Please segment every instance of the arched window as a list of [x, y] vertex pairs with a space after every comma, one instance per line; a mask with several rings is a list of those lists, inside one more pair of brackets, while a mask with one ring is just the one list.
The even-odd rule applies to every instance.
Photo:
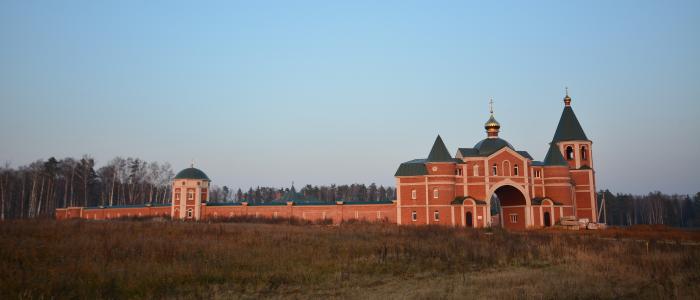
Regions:
[[574, 158], [574, 151], [572, 147], [571, 146], [567, 146], [566, 149], [566, 159], [569, 160], [573, 160]]
[[587, 160], [587, 151], [586, 146], [582, 146], [581, 149], [581, 159], [583, 160]]
[[438, 188], [434, 188], [433, 193], [434, 198], [437, 199], [439, 196], [439, 192]]
[[414, 188], [411, 193], [411, 198], [415, 200], [417, 197], [417, 192]]
[[504, 168], [503, 176], [510, 176], [510, 165], [509, 161], [504, 161], [503, 164], [503, 170]]
[[479, 176], [479, 165], [477, 164], [475, 164], [473, 170], [473, 176]]
[[493, 164], [492, 168], [492, 172], [493, 176], [497, 176], [498, 175], [497, 172], [497, 164]]
[[519, 175], [519, 169], [517, 164], [515, 164], [514, 167], [513, 172], [514, 170], [514, 175], [517, 176]]

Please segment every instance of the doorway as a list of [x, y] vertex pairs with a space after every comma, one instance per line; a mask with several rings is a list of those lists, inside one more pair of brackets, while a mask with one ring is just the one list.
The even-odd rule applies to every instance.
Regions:
[[550, 227], [551, 225], [551, 221], [550, 212], [544, 212], [544, 226], [546, 227]]

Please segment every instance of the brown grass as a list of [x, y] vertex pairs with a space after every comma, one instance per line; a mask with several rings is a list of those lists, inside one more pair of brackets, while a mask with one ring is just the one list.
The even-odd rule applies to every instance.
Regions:
[[605, 231], [580, 233], [539, 231], [509, 232], [498, 230], [469, 230], [432, 227], [412, 228], [381, 224], [346, 224], [342, 226], [245, 223], [194, 223], [126, 220], [106, 222], [41, 220], [0, 222], [0, 299], [33, 298], [257, 298], [261, 297], [420, 298], [669, 298], [700, 299], [700, 247], [678, 243], [638, 242], [640, 237], [629, 232], [629, 237], [610, 238]]

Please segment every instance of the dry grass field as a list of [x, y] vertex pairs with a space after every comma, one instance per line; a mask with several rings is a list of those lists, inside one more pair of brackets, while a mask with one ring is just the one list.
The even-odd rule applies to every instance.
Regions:
[[341, 226], [248, 223], [191, 223], [144, 220], [127, 220], [106, 222], [37, 220], [0, 222], [0, 299], [35, 298], [225, 298], [382, 298], [393, 299], [416, 298], [522, 298], [526, 299], [607, 298], [648, 299], [669, 298], [700, 299], [700, 233], [662, 228], [611, 229], [604, 231], [569, 232], [552, 230], [544, 231], [509, 232], [500, 230], [474, 230], [431, 227], [414, 228], [377, 224], [345, 224]]

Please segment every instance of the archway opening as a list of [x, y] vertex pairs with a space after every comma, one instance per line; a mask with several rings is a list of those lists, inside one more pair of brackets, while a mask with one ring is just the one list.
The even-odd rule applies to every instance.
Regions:
[[491, 197], [490, 202], [490, 212], [491, 218], [490, 223], [492, 227], [500, 227], [502, 226], [501, 215], [501, 209], [500, 200], [496, 194], [495, 192]]
[[[498, 224], [502, 227], [512, 229], [526, 229], [526, 208], [527, 204], [526, 199], [522, 192], [513, 186], [508, 185], [504, 185], [495, 190], [492, 197], [491, 205], [492, 215], [494, 215], [494, 210], [497, 210], [496, 214], [498, 215]], [[492, 219], [492, 223], [496, 222]]]

